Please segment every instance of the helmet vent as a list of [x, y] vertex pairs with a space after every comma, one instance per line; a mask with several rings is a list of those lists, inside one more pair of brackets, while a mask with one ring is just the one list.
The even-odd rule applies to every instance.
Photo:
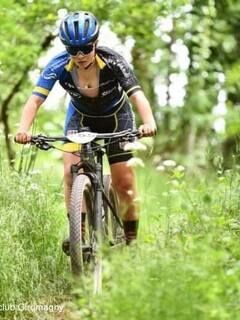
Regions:
[[69, 31], [68, 24], [65, 20], [64, 25], [65, 32], [68, 38], [71, 39], [70, 32]]
[[59, 35], [62, 42], [65, 46], [77, 46], [86, 45], [93, 42], [98, 38], [99, 30], [99, 25], [97, 20], [95, 16], [89, 12], [81, 11], [77, 11], [79, 12], [74, 12], [67, 15], [61, 23], [59, 30]]
[[74, 29], [75, 33], [74, 31], [75, 39], [79, 39], [80, 35], [79, 34], [79, 25], [78, 21], [74, 21]]
[[86, 19], [84, 23], [84, 37], [87, 37], [89, 28], [89, 19]]

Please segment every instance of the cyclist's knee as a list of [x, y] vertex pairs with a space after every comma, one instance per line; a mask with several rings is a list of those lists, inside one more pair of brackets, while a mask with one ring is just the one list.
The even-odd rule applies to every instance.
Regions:
[[125, 177], [127, 176], [123, 176], [115, 181], [116, 182], [112, 184], [117, 192], [120, 199], [121, 200], [126, 202], [129, 203], [133, 202], [136, 196], [136, 194], [134, 182], [133, 178], [131, 176]]
[[114, 187], [117, 192], [120, 199], [122, 201], [129, 203], [129, 204], [133, 202], [136, 196], [135, 179], [135, 177], [133, 169], [129, 167], [124, 163], [116, 163], [111, 166], [112, 182]]

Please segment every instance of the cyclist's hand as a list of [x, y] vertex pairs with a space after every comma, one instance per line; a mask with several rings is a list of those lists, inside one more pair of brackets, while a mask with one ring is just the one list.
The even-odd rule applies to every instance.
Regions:
[[143, 137], [150, 137], [156, 135], [157, 129], [155, 123], [151, 124], [145, 123], [147, 124], [142, 124], [139, 128], [138, 130]]
[[26, 132], [18, 132], [15, 136], [14, 138], [15, 142], [19, 143], [20, 144], [25, 144], [31, 141], [31, 135]]

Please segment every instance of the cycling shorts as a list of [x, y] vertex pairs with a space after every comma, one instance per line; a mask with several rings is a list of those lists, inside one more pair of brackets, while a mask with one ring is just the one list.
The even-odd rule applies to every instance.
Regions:
[[[89, 127], [92, 132], [103, 133], [109, 133], [116, 132], [128, 129], [135, 130], [135, 120], [131, 105], [124, 98], [124, 100], [117, 110], [113, 113], [109, 115], [101, 116], [93, 116], [84, 114], [75, 108], [71, 101], [69, 104], [65, 122], [65, 128], [64, 132], [67, 136], [68, 132], [77, 131], [83, 127]], [[109, 139], [105, 139], [106, 147], [106, 153], [108, 158], [109, 164], [128, 161], [132, 156], [132, 151], [124, 151], [122, 144], [114, 138]]]

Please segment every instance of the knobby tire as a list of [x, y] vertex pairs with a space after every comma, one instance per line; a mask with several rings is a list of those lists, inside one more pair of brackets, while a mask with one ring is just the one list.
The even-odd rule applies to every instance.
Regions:
[[[70, 210], [69, 214], [70, 218], [70, 256], [72, 272], [74, 275], [78, 276], [83, 274], [86, 268], [85, 265], [86, 260], [88, 260], [87, 253], [83, 249], [84, 245], [86, 247], [91, 245], [92, 221], [93, 212], [92, 208], [93, 198], [93, 190], [91, 182], [88, 176], [80, 174], [74, 180], [72, 188], [70, 204]], [[83, 223], [85, 226], [85, 230], [83, 235]], [[87, 240], [87, 232], [89, 238]]]

